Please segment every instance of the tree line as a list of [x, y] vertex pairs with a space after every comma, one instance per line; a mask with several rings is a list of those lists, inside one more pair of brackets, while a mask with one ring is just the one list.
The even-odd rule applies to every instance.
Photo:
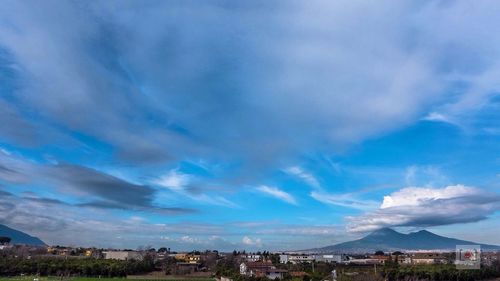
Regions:
[[453, 280], [460, 281], [466, 281], [483, 280], [500, 277], [500, 263], [497, 262], [491, 266], [483, 266], [479, 269], [469, 270], [459, 270], [452, 264], [444, 264], [401, 266], [397, 262], [391, 261], [387, 261], [383, 268], [382, 275], [387, 281], [410, 280], [420, 280], [443, 281]]
[[121, 277], [132, 274], [138, 274], [150, 272], [154, 270], [154, 263], [152, 259], [147, 257], [143, 261], [133, 260], [122, 261], [120, 260], [110, 260], [90, 258], [67, 258], [39, 257], [33, 257], [29, 259], [16, 257], [2, 257], [0, 260], [0, 275], [5, 276], [14, 276], [22, 274], [46, 276], [80, 276], [95, 277], [99, 276], [112, 277]]

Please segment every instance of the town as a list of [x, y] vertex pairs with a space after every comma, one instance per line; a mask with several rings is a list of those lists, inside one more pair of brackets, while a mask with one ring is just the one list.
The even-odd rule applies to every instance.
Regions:
[[474, 280], [500, 276], [500, 252], [482, 252], [480, 256], [481, 270], [459, 271], [454, 268], [456, 257], [454, 252], [422, 251], [400, 252], [402, 251], [388, 252], [379, 251], [363, 254], [341, 253], [268, 252], [270, 251], [247, 252], [243, 251], [223, 252], [213, 250], [182, 252], [171, 251], [167, 246], [156, 249], [147, 247], [134, 250], [128, 249], [108, 249], [56, 246], [38, 246], [9, 243], [9, 237], [0, 237], [0, 276], [57, 276], [61, 278], [69, 278], [77, 276], [96, 277], [126, 277], [130, 279], [162, 280], [167, 279], [192, 279], [203, 280], [216, 278], [221, 281], [242, 280], [293, 280], [297, 281], [346, 280], [400, 280], [404, 275], [409, 273], [420, 276], [421, 280], [427, 280], [425, 276], [440, 274], [455, 279], [438, 279], [442, 280], [461, 280], [460, 276]]

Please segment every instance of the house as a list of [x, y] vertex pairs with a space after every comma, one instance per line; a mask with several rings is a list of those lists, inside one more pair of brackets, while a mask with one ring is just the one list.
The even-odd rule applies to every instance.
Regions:
[[242, 257], [243, 260], [247, 262], [256, 262], [262, 260], [261, 255], [253, 254], [247, 254]]
[[288, 270], [278, 269], [270, 262], [266, 261], [262, 262], [244, 262], [240, 264], [240, 274], [251, 277], [265, 277], [269, 279], [282, 279], [284, 274]]
[[142, 260], [144, 256], [140, 253], [136, 251], [116, 251], [112, 250], [114, 251], [103, 251], [104, 258], [106, 259], [125, 260]]

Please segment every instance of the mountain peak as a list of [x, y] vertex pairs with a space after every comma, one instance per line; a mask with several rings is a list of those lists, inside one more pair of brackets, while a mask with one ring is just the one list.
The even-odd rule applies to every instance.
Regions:
[[419, 230], [419, 231], [411, 233], [409, 233], [409, 235], [413, 236], [417, 235], [415, 236], [439, 236], [429, 231], [425, 230]]
[[369, 235], [385, 235], [402, 234], [396, 231], [391, 228], [385, 227], [386, 228], [382, 228], [374, 231]]
[[487, 249], [496, 250], [500, 249], [500, 246], [494, 245], [489, 245], [440, 236], [426, 230], [422, 230], [407, 234], [400, 233], [390, 228], [381, 228], [362, 238], [357, 240], [342, 243], [317, 249], [317, 250], [325, 252], [361, 252], [365, 253], [372, 252], [379, 250], [391, 251], [398, 250], [441, 250], [445, 249], [450, 250], [454, 250], [456, 245], [465, 244], [480, 244], [482, 248]]

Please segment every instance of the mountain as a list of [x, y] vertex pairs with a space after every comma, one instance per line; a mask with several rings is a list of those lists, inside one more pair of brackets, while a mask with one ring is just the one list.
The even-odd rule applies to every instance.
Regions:
[[25, 233], [8, 227], [0, 224], [0, 236], [5, 236], [11, 238], [11, 244], [18, 244], [37, 245], [39, 246], [46, 245], [43, 241], [36, 237], [31, 236]]
[[486, 250], [500, 250], [500, 246], [483, 244], [479, 243], [440, 236], [425, 230], [420, 231], [407, 234], [400, 233], [390, 228], [384, 228], [373, 232], [364, 238], [356, 240], [316, 249], [313, 249], [309, 251], [326, 252], [373, 252], [377, 250], [391, 251], [400, 250], [455, 250], [456, 245], [481, 245], [481, 249]]

